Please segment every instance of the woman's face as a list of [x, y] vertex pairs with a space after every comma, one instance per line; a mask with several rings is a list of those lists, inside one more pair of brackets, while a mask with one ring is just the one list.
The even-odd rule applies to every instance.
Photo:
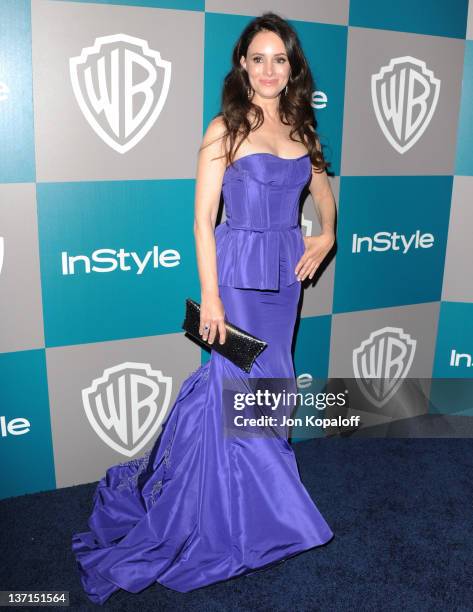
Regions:
[[246, 58], [242, 56], [240, 62], [247, 71], [250, 84], [257, 94], [263, 98], [272, 98], [277, 97], [287, 84], [291, 70], [284, 43], [281, 38], [273, 32], [267, 31], [256, 34], [248, 48]]

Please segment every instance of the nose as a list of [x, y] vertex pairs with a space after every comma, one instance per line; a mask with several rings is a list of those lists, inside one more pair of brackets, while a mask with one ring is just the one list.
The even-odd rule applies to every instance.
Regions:
[[272, 64], [271, 60], [267, 60], [264, 65], [264, 74], [268, 76], [271, 76], [273, 71], [272, 68]]

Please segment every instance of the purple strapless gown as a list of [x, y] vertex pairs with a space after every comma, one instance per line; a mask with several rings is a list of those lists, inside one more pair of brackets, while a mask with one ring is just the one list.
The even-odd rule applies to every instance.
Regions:
[[295, 382], [291, 346], [301, 288], [293, 270], [305, 249], [298, 217], [300, 193], [312, 175], [309, 155], [288, 159], [265, 153], [256, 153], [242, 157], [226, 170], [222, 186], [227, 220], [215, 228], [219, 289], [227, 319], [268, 342], [268, 347], [258, 356], [249, 375], [213, 350], [210, 360], [186, 377], [157, 441], [142, 457], [109, 467], [95, 490], [88, 532], [73, 534], [72, 545], [84, 590], [93, 603], [102, 604], [119, 588], [136, 593], [155, 582], [180, 592], [185, 592], [267, 566], [329, 541], [333, 533], [301, 482], [293, 450], [285, 437], [233, 437], [223, 434], [222, 382], [224, 378], [290, 378]]

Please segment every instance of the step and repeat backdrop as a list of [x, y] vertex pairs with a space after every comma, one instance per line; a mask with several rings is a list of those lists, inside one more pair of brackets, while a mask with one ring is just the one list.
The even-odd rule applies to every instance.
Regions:
[[[395, 384], [378, 389], [364, 385], [378, 407], [363, 414], [363, 428], [434, 412], [473, 420], [471, 396], [461, 405], [449, 401], [442, 390], [435, 399], [435, 379], [473, 379], [473, 155], [473, 15], [467, 1], [377, 0], [286, 1], [148, 0], [123, 1], [1, 0], [0, 11], [0, 481], [2, 498], [99, 480], [108, 466], [139, 456], [153, 444], [184, 380], [210, 356], [182, 331], [186, 297], [201, 301], [193, 232], [194, 196], [197, 154], [206, 126], [219, 110], [222, 81], [229, 69], [232, 47], [249, 20], [269, 9], [283, 16], [295, 27], [314, 76], [312, 103], [326, 158], [330, 161], [338, 215], [336, 250], [314, 281], [305, 283], [294, 344], [294, 366], [302, 390], [315, 380], [396, 376]], [[390, 411], [388, 400], [397, 386], [412, 379], [431, 381], [405, 414]], [[308, 190], [301, 204], [301, 227], [306, 236], [320, 232], [313, 201]], [[312, 427], [311, 436], [327, 436], [324, 427]], [[222, 202], [218, 222], [226, 220]]]

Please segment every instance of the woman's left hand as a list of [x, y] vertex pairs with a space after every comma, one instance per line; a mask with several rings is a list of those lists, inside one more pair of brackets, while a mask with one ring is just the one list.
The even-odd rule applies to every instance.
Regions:
[[333, 233], [323, 233], [317, 236], [303, 236], [306, 249], [296, 266], [295, 273], [299, 280], [302, 281], [308, 276], [312, 279], [317, 269], [333, 246], [335, 238]]

